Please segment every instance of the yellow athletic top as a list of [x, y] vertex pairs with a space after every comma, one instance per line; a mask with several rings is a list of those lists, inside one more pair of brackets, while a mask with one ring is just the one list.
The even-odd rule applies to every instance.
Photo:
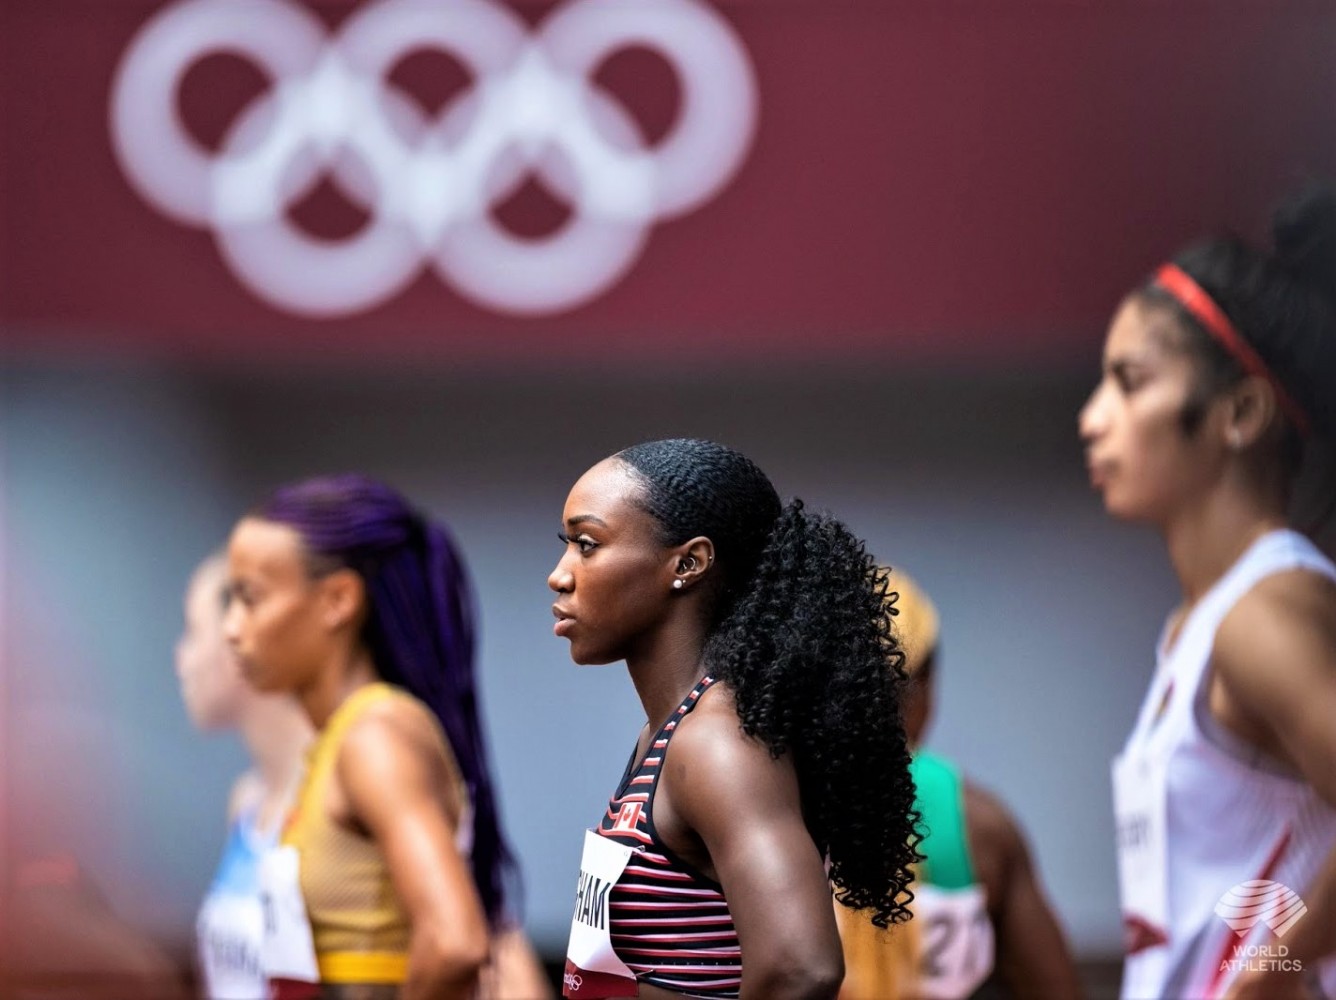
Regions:
[[[406, 978], [410, 923], [397, 897], [384, 856], [374, 840], [333, 822], [326, 807], [328, 789], [346, 730], [372, 705], [390, 698], [413, 698], [410, 694], [383, 682], [359, 688], [337, 708], [308, 752], [306, 775], [280, 842], [296, 847], [299, 857], [299, 880], [311, 926], [321, 982], [333, 983], [402, 983]], [[461, 796], [465, 795], [451, 750], [437, 727], [449, 767], [457, 779], [451, 783]]]
[[845, 978], [839, 993], [839, 1000], [893, 1000], [914, 994], [918, 927], [915, 920], [887, 929], [877, 928], [871, 921], [870, 911], [855, 911], [837, 902], [834, 906], [845, 959]]

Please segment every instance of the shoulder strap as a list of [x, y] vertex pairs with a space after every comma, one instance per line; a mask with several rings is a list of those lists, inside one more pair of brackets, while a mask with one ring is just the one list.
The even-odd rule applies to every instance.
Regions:
[[368, 706], [395, 695], [396, 689], [385, 682], [376, 682], [360, 688], [342, 702], [331, 716], [307, 752], [306, 771], [295, 801], [295, 808], [282, 834], [282, 842], [286, 844], [294, 842], [299, 832], [311, 821], [320, 805], [319, 797], [336, 762], [339, 748], [348, 729]]
[[659, 736], [670, 738], [680, 720], [692, 711], [696, 706], [702, 693], [715, 683], [715, 679], [709, 675], [702, 677], [687, 695], [683, 701], [660, 729], [655, 739]]
[[615, 799], [621, 798], [627, 791], [633, 780], [639, 778], [649, 770], [654, 776], [653, 786], [657, 788], [658, 764], [680, 720], [692, 711], [698, 703], [701, 694], [716, 682], [713, 677], [706, 675], [693, 688], [659, 728], [652, 732], [643, 753], [638, 753], [638, 744], [634, 747], [624, 775], [614, 794]]

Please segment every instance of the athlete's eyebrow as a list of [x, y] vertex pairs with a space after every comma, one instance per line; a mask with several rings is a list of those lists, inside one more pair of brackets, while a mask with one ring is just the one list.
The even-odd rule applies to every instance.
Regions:
[[1152, 358], [1146, 351], [1138, 351], [1119, 354], [1106, 357], [1103, 362], [1104, 369], [1112, 374], [1132, 368], [1144, 367], [1152, 363]]
[[600, 518], [591, 514], [584, 514], [568, 518], [566, 524], [570, 527], [575, 527], [581, 524], [588, 523], [592, 523], [606, 528], [607, 524]]

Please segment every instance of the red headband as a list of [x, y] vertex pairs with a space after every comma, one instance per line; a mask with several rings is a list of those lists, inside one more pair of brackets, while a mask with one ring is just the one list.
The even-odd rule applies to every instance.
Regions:
[[1310, 422], [1306, 414], [1275, 376], [1263, 360], [1241, 335], [1223, 311], [1195, 280], [1175, 264], [1165, 264], [1156, 273], [1154, 282], [1174, 297], [1241, 366], [1246, 373], [1263, 379], [1272, 387], [1280, 408], [1302, 436], [1307, 436], [1310, 431]]

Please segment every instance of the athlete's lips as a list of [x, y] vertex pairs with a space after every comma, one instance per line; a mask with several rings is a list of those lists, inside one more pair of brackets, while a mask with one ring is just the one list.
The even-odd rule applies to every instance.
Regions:
[[555, 603], [552, 607], [553, 613], [557, 620], [554, 626], [554, 635], [559, 637], [564, 636], [575, 623], [575, 619], [568, 610]]
[[1111, 470], [1110, 464], [1106, 461], [1101, 461], [1092, 456], [1088, 456], [1086, 464], [1091, 485], [1096, 489], [1103, 488]]

